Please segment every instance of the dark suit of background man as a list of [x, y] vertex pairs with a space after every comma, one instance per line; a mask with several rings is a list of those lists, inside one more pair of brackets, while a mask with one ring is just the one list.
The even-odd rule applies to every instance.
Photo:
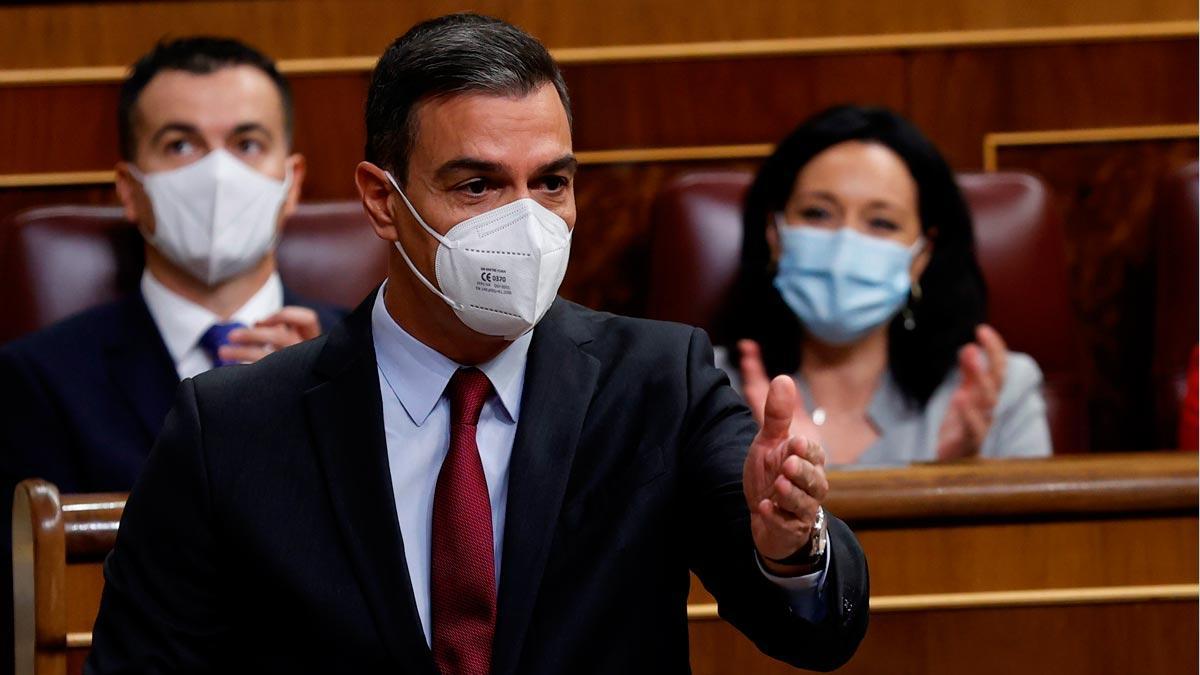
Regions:
[[456, 15], [421, 23], [391, 45], [375, 69], [367, 103], [367, 157], [354, 176], [377, 234], [395, 246], [386, 283], [331, 333], [243, 368], [219, 370], [184, 382], [148, 466], [129, 500], [111, 558], [87, 672], [608, 673], [687, 672], [689, 570], [694, 570], [719, 602], [721, 613], [768, 654], [796, 665], [829, 670], [849, 659], [867, 629], [868, 581], [864, 556], [848, 527], [819, 509], [828, 489], [820, 446], [788, 435], [796, 392], [786, 376], [773, 383], [761, 432], [712, 360], [710, 345], [700, 330], [598, 313], [554, 297], [565, 268], [575, 214], [569, 104], [561, 74], [541, 44], [509, 24], [473, 15]]
[[[288, 86], [267, 57], [233, 40], [192, 38], [161, 44], [137, 62], [122, 88], [119, 112], [122, 160], [117, 166], [117, 190], [129, 220], [137, 223], [146, 240], [145, 263], [139, 293], [83, 313], [0, 348], [0, 376], [6, 401], [0, 408], [0, 483], [4, 496], [3, 538], [6, 542], [13, 485], [27, 476], [53, 481], [63, 493], [130, 490], [160, 429], [179, 381], [226, 361], [254, 361], [268, 352], [320, 334], [320, 326], [337, 322], [339, 313], [302, 302], [281, 286], [272, 247], [285, 217], [295, 209], [305, 171], [304, 157], [290, 152], [291, 98]], [[226, 333], [231, 321], [245, 325], [244, 330]], [[13, 633], [0, 627], [5, 643]]]

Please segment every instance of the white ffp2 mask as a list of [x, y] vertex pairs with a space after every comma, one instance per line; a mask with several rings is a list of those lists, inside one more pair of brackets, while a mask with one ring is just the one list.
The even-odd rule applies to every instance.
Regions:
[[414, 275], [430, 290], [446, 302], [465, 325], [479, 333], [514, 340], [532, 329], [551, 307], [566, 271], [572, 234], [564, 220], [531, 198], [523, 198], [458, 223], [442, 236], [425, 222], [391, 175], [387, 177], [421, 227], [439, 243], [435, 259], [436, 286], [421, 274], [397, 240], [396, 247]]
[[287, 195], [291, 180], [290, 168], [283, 182], [271, 178], [250, 167], [223, 149], [217, 149], [192, 164], [173, 170], [143, 174], [130, 166], [130, 172], [142, 185], [150, 200], [155, 217], [155, 232], [143, 234], [152, 246], [195, 278], [211, 286], [230, 278], [252, 266], [271, 250], [276, 240], [279, 211]]

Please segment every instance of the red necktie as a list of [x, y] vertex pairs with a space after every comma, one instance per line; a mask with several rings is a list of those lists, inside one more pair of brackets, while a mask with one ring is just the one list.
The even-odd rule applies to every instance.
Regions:
[[435, 662], [443, 675], [486, 675], [490, 668], [496, 613], [496, 595], [492, 519], [489, 494], [476, 440], [476, 429], [482, 407], [491, 391], [491, 384], [482, 372], [473, 368], [462, 368], [455, 373], [448, 386], [451, 408], [451, 429], [449, 451], [440, 470], [434, 498], [432, 530], [431, 566], [432, 649]]

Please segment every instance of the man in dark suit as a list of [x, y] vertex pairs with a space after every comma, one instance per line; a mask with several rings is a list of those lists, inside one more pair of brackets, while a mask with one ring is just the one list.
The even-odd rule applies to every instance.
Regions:
[[569, 104], [561, 74], [542, 45], [508, 23], [473, 15], [454, 15], [421, 23], [392, 44], [376, 67], [367, 104], [367, 157], [354, 176], [377, 234], [395, 246], [386, 283], [330, 333], [244, 368], [216, 371], [184, 382], [145, 472], [129, 498], [115, 549], [106, 563], [106, 583], [87, 672], [592, 673], [687, 672], [688, 647], [686, 608], [690, 568], [716, 597], [722, 615], [773, 657], [807, 668], [832, 669], [850, 658], [867, 629], [868, 579], [864, 556], [848, 527], [820, 508], [828, 489], [821, 446], [789, 434], [797, 391], [786, 376], [772, 383], [761, 430], [713, 361], [709, 341], [699, 329], [601, 314], [554, 297], [565, 268], [575, 214]]
[[[159, 432], [180, 379], [228, 362], [254, 361], [269, 352], [319, 335], [321, 325], [333, 325], [343, 313], [296, 298], [280, 283], [272, 250], [279, 228], [296, 206], [304, 173], [304, 158], [290, 151], [291, 107], [289, 87], [266, 56], [234, 40], [191, 38], [161, 44], [137, 62], [122, 89], [119, 112], [123, 160], [117, 165], [117, 189], [127, 216], [144, 234], [146, 264], [138, 293], [78, 315], [0, 348], [0, 376], [5, 398], [0, 410], [0, 488], [5, 496], [0, 536], [7, 542], [12, 489], [22, 478], [40, 477], [55, 483], [62, 492], [126, 491], [132, 487]], [[12, 639], [11, 611], [0, 611], [0, 646]], [[11, 667], [11, 659], [4, 658], [0, 673]]]
[[335, 324], [342, 312], [297, 298], [281, 284], [272, 247], [285, 218], [294, 211], [304, 174], [304, 158], [290, 151], [291, 97], [287, 83], [264, 55], [234, 40], [188, 37], [158, 45], [135, 64], [122, 89], [119, 112], [123, 159], [117, 166], [117, 189], [127, 216], [144, 233], [146, 265], [138, 293], [82, 313], [0, 348], [0, 378], [11, 401], [0, 409], [0, 475], [11, 485], [22, 478], [37, 476], [53, 481], [62, 492], [130, 490], [160, 429], [179, 381], [224, 363], [254, 361], [265, 354], [319, 334], [321, 325]]

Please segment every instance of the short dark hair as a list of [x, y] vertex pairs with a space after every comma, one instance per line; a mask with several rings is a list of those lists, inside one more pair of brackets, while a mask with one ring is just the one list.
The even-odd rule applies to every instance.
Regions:
[[546, 83], [553, 83], [570, 121], [571, 111], [567, 89], [561, 72], [546, 48], [537, 40], [517, 27], [498, 19], [471, 13], [457, 13], [425, 21], [416, 25], [392, 43], [380, 58], [374, 70], [366, 104], [366, 160], [392, 171], [399, 182], [406, 181], [408, 159], [415, 139], [415, 110], [418, 104], [431, 99], [463, 93], [475, 92], [504, 96], [524, 96]]
[[293, 128], [293, 101], [289, 83], [278, 71], [273, 61], [257, 50], [235, 39], [217, 37], [198, 36], [162, 41], [135, 63], [120, 90], [118, 110], [120, 149], [124, 160], [132, 160], [136, 155], [136, 140], [134, 132], [134, 110], [141, 93], [156, 75], [165, 70], [174, 70], [197, 74], [209, 74], [222, 69], [242, 65], [250, 66], [258, 69], [268, 76], [279, 92], [284, 113], [285, 131], [290, 145]]
[[781, 142], [759, 170], [745, 198], [743, 213], [743, 239], [741, 268], [734, 298], [724, 324], [732, 361], [737, 362], [736, 340], [743, 337], [759, 341], [766, 369], [772, 375], [796, 372], [800, 364], [800, 345], [804, 328], [772, 284], [774, 274], [766, 233], [771, 214], [783, 210], [800, 172], [814, 157], [831, 147], [847, 141], [878, 142], [901, 157], [917, 185], [919, 215], [924, 236], [934, 244], [932, 258], [920, 278], [921, 300], [909, 300], [916, 327], [907, 331], [902, 315], [896, 315], [889, 326], [889, 367], [900, 389], [911, 399], [923, 406], [956, 362], [958, 348], [974, 339], [974, 328], [986, 318], [986, 287], [975, 254], [971, 214], [950, 167], [932, 143], [912, 123], [892, 111], [877, 107], [839, 106], [826, 110], [804, 122]]

